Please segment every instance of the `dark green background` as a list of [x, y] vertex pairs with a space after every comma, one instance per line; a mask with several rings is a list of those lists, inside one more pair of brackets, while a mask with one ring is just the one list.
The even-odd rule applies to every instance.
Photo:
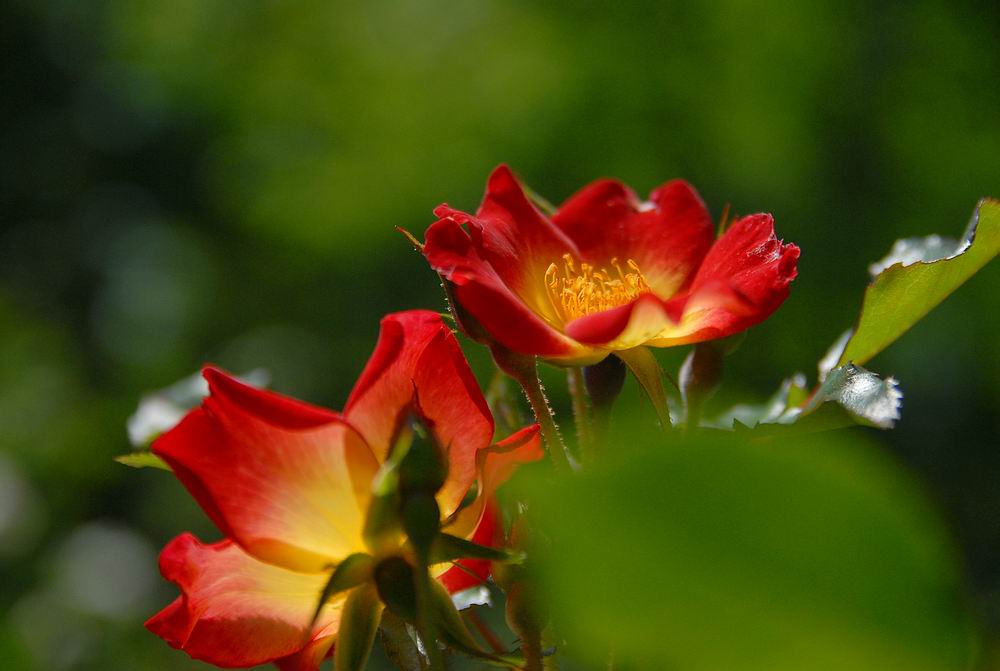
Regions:
[[[869, 262], [882, 256], [898, 236], [960, 234], [979, 196], [1000, 196], [1000, 16], [994, 3], [755, 3], [441, 2], [429, 0], [360, 3], [196, 0], [13, 1], [0, 10], [0, 638], [0, 667], [18, 669], [198, 668], [141, 628], [141, 622], [175, 593], [154, 575], [156, 549], [182, 529], [218, 537], [185, 494], [165, 473], [132, 471], [110, 461], [128, 448], [123, 425], [141, 393], [180, 379], [208, 359], [237, 371], [266, 367], [279, 390], [339, 408], [374, 344], [379, 316], [394, 309], [444, 307], [436, 279], [393, 227], [422, 231], [439, 201], [473, 209], [491, 168], [506, 161], [536, 190], [556, 203], [593, 178], [614, 175], [644, 194], [668, 178], [685, 177], [697, 186], [717, 218], [727, 202], [737, 213], [772, 211], [781, 237], [802, 247], [799, 277], [788, 303], [731, 357], [719, 408], [733, 398], [763, 397], [793, 370], [814, 374], [815, 361], [856, 316]], [[921, 477], [961, 546], [975, 605], [990, 628], [1000, 622], [1000, 423], [1000, 266], [993, 264], [869, 366], [900, 379], [907, 398], [898, 430], [874, 437]], [[558, 374], [548, 374], [558, 407], [566, 407]], [[469, 351], [485, 375], [483, 352]]]

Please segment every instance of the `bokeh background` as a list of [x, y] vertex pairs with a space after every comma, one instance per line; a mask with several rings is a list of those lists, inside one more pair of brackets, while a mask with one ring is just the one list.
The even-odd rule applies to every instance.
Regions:
[[[168, 473], [127, 469], [111, 459], [129, 450], [124, 423], [142, 393], [183, 378], [209, 360], [236, 371], [266, 367], [276, 389], [339, 408], [373, 346], [380, 315], [397, 309], [444, 306], [436, 278], [393, 227], [422, 232], [439, 201], [473, 209], [491, 168], [506, 161], [537, 191], [557, 203], [597, 176], [619, 176], [643, 194], [669, 178], [685, 177], [697, 186], [717, 218], [728, 202], [735, 212], [773, 211], [781, 236], [802, 246], [800, 274], [788, 303], [732, 356], [718, 408], [739, 397], [763, 398], [796, 369], [815, 375], [815, 361], [857, 315], [868, 263], [882, 256], [898, 236], [961, 233], [978, 197], [1000, 194], [1000, 14], [995, 3], [913, 2], [523, 2], [192, 0], [9, 0], [0, 10], [3, 56], [0, 65], [0, 669], [201, 669], [145, 631], [140, 623], [176, 594], [156, 574], [155, 553], [170, 537], [188, 528], [211, 540], [218, 535]], [[873, 437], [919, 477], [961, 549], [974, 604], [990, 632], [1000, 625], [1000, 265], [992, 264], [870, 366], [899, 378], [907, 395], [899, 429]], [[566, 408], [560, 375], [546, 373], [558, 408]], [[484, 354], [468, 346], [480, 374], [489, 374]], [[675, 367], [682, 353], [667, 353], [663, 361]]]

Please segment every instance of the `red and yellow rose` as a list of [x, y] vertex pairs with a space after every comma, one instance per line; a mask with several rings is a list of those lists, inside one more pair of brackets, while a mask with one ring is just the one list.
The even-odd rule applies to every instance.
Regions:
[[[152, 450], [166, 462], [226, 538], [208, 545], [187, 533], [175, 539], [161, 552], [161, 573], [181, 588], [181, 596], [146, 623], [150, 630], [193, 657], [223, 667], [248, 667], [273, 661], [284, 671], [315, 671], [336, 642], [344, 596], [336, 597], [323, 607], [313, 627], [310, 623], [332, 566], [354, 553], [367, 551], [362, 534], [374, 476], [388, 456], [402, 413], [411, 412], [416, 397], [421, 419], [447, 453], [447, 479], [436, 496], [449, 533], [485, 544], [493, 542], [497, 521], [492, 494], [517, 463], [541, 457], [537, 424], [493, 445], [493, 417], [450, 330], [433, 311], [409, 311], [386, 317], [374, 352], [341, 414], [247, 386], [213, 367], [205, 370], [211, 395], [154, 444]], [[481, 560], [461, 560], [462, 566], [435, 566], [437, 578], [452, 593], [485, 580], [490, 564]], [[478, 494], [472, 504], [461, 507], [470, 489]]]

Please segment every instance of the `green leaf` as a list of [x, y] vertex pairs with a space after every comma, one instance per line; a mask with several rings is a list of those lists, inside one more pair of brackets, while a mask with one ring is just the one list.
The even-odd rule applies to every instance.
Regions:
[[655, 357], [646, 347], [637, 347], [631, 349], [614, 352], [616, 356], [623, 361], [632, 373], [652, 403], [663, 428], [671, 427], [670, 413], [665, 390], [663, 384], [663, 371]]
[[788, 412], [804, 402], [808, 394], [805, 376], [800, 373], [784, 380], [778, 390], [766, 401], [760, 404], [740, 404], [732, 407], [706, 425], [711, 427], [723, 429], [730, 429], [737, 423], [749, 427], [753, 427], [759, 424], [779, 423]]
[[367, 663], [378, 627], [382, 608], [375, 586], [371, 583], [366, 583], [350, 591], [344, 605], [335, 647], [335, 671], [362, 671]]
[[435, 541], [430, 561], [432, 563], [437, 563], [462, 559], [482, 559], [510, 563], [521, 563], [525, 560], [524, 553], [493, 547], [486, 546], [446, 533], [440, 533]]
[[372, 578], [375, 561], [373, 557], [364, 553], [355, 553], [347, 557], [337, 565], [321, 594], [312, 619], [313, 625], [317, 621], [323, 608], [334, 595], [357, 586], [368, 581]]
[[532, 524], [545, 529], [552, 541], [536, 552], [545, 598], [568, 645], [585, 665], [603, 666], [611, 649], [622, 668], [763, 671], [776, 669], [948, 671], [971, 668], [973, 629], [952, 547], [936, 515], [903, 471], [852, 432], [809, 437], [807, 441], [742, 442], [734, 435], [702, 430], [683, 449], [663, 450], [655, 436], [625, 436], [630, 449], [608, 451], [629, 456], [563, 480], [540, 479], [530, 487]]
[[875, 265], [874, 270], [889, 264], [866, 290], [860, 318], [854, 334], [839, 360], [838, 366], [851, 362], [862, 365], [891, 344], [972, 276], [1000, 253], [1000, 202], [984, 198], [979, 204], [964, 238], [964, 243], [951, 254], [936, 260], [926, 260], [932, 250], [947, 251], [947, 245], [918, 244], [911, 240], [898, 243], [888, 258]]
[[150, 452], [146, 451], [139, 451], [122, 455], [113, 458], [116, 462], [134, 468], [144, 468], [148, 467], [171, 471], [171, 468], [161, 458]]

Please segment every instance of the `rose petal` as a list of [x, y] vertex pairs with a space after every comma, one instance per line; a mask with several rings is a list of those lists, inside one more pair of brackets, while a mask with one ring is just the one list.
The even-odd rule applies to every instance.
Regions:
[[718, 240], [706, 257], [687, 294], [671, 301], [682, 314], [677, 323], [669, 325], [648, 344], [655, 346], [670, 346], [726, 337], [742, 331], [764, 320], [774, 312], [789, 295], [789, 286], [797, 273], [796, 265], [799, 257], [799, 247], [776, 240], [771, 214], [757, 214], [740, 219]]
[[[537, 297], [537, 287], [543, 283], [545, 271], [549, 264], [560, 259], [564, 253], [578, 253], [570, 239], [536, 209], [527, 197], [517, 179], [507, 165], [500, 165], [489, 177], [483, 201], [474, 217], [443, 206], [434, 211], [438, 217], [451, 218], [460, 224], [468, 224], [476, 249], [482, 258], [493, 267], [506, 285], [524, 300], [533, 303]], [[536, 309], [544, 306], [534, 305]]]
[[348, 421], [362, 433], [381, 462], [387, 456], [400, 412], [416, 401], [440, 444], [448, 450], [448, 477], [439, 497], [445, 515], [450, 514], [461, 501], [476, 476], [476, 452], [488, 446], [494, 431], [493, 419], [487, 404], [456, 340], [438, 314], [430, 311], [415, 310], [389, 315], [383, 319], [378, 344], [349, 398], [345, 412]]
[[[424, 253], [432, 267], [453, 283], [457, 300], [490, 334], [495, 340], [511, 350], [569, 362], [593, 362], [604, 357], [568, 338], [544, 320], [544, 316], [554, 324], [561, 320], [550, 306], [541, 313], [537, 313], [507, 287], [493, 269], [482, 258], [458, 223], [450, 219], [441, 219], [427, 230]], [[532, 302], [538, 304], [548, 299], [538, 296]], [[544, 289], [539, 282], [539, 291]]]
[[[318, 639], [328, 638], [339, 622], [341, 599], [325, 606], [311, 635], [308, 627], [327, 576], [294, 572], [256, 560], [229, 541], [208, 545], [203, 544], [190, 534], [183, 534], [169, 543], [161, 554], [160, 566], [163, 577], [181, 587], [182, 596], [146, 622], [147, 628], [176, 648], [182, 649], [194, 658], [222, 667], [249, 667], [297, 654]], [[296, 668], [300, 671], [314, 671], [318, 666], [303, 665]]]
[[479, 494], [473, 503], [459, 512], [446, 530], [450, 533], [463, 537], [471, 537], [481, 522], [487, 505], [492, 501], [497, 490], [513, 473], [519, 465], [535, 461], [544, 457], [539, 425], [535, 424], [524, 428], [479, 454], [480, 466]]
[[669, 298], [688, 284], [711, 245], [714, 237], [712, 221], [703, 201], [691, 185], [681, 179], [668, 182], [653, 192], [648, 204], [641, 203], [632, 190], [619, 181], [604, 179], [590, 184], [566, 201], [553, 217], [553, 222], [568, 235], [579, 249], [584, 259], [593, 265], [609, 267], [610, 259], [617, 257], [622, 264], [628, 259], [636, 260], [646, 280], [660, 297]]
[[339, 416], [272, 393], [253, 389], [212, 368], [205, 370], [211, 393], [201, 408], [191, 411], [180, 424], [153, 443], [152, 451], [165, 460], [219, 528], [257, 558], [295, 570], [316, 571], [364, 547], [361, 535], [371, 479], [379, 466], [363, 439]]
[[695, 294], [702, 288], [718, 283], [726, 283], [753, 303], [764, 308], [777, 306], [788, 296], [788, 284], [797, 276], [796, 265], [799, 255], [799, 248], [791, 244], [784, 244], [775, 237], [773, 217], [769, 214], [757, 214], [745, 217], [733, 223], [723, 236], [711, 248], [698, 271], [691, 286], [691, 293]]

